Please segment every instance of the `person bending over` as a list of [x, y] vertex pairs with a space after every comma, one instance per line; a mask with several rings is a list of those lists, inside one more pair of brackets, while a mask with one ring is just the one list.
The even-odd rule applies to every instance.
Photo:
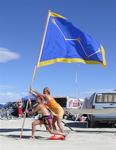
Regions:
[[[41, 125], [44, 124], [46, 128], [49, 132], [50, 133], [56, 135], [61, 135], [65, 136], [64, 135], [62, 132], [58, 131], [54, 131], [53, 128], [52, 123], [53, 119], [51, 114], [49, 110], [47, 109], [40, 96], [38, 94], [36, 97], [36, 102], [35, 106], [32, 110], [31, 112], [28, 112], [29, 114], [40, 113], [42, 114], [42, 117], [37, 120], [33, 121], [32, 124], [32, 138], [36, 137], [35, 136], [35, 132], [36, 128], [37, 125]], [[30, 99], [29, 100], [30, 102]]]
[[62, 107], [61, 108], [60, 104], [57, 103], [54, 98], [50, 95], [50, 91], [48, 87], [47, 87], [43, 89], [43, 94], [39, 93], [35, 90], [31, 88], [30, 91], [30, 93], [36, 96], [37, 95], [39, 95], [43, 101], [46, 101], [46, 104], [51, 111], [52, 111], [54, 116], [53, 119], [53, 127], [55, 124], [55, 122], [57, 122], [57, 126], [59, 127], [60, 132], [64, 135], [65, 135], [62, 123], [63, 115], [64, 115], [64, 111]]

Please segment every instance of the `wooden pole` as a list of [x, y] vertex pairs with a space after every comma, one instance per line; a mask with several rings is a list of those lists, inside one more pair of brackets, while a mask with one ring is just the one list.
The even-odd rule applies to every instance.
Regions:
[[29, 104], [27, 100], [25, 111], [24, 113], [22, 126], [20, 136], [20, 140], [22, 137], [23, 131], [25, 123], [26, 116], [26, 112], [28, 108], [28, 104]]
[[[42, 43], [40, 48], [40, 52], [37, 63], [35, 66], [32, 77], [32, 79], [30, 87], [31, 87], [32, 84], [35, 78], [36, 72], [37, 72], [37, 68], [39, 68], [39, 64], [41, 57], [44, 44], [46, 33], [47, 29], [50, 16], [51, 12], [50, 10], [49, 10], [47, 18], [44, 32], [42, 40]], [[22, 126], [20, 136], [20, 140], [22, 138], [24, 126], [25, 125], [26, 113], [26, 112], [28, 108], [28, 102], [27, 100], [26, 107], [24, 114]], [[29, 96], [28, 99], [30, 96], [29, 94]]]
[[42, 54], [44, 43], [46, 35], [47, 27], [48, 29], [48, 24], [51, 13], [51, 11], [49, 9], [48, 14], [46, 21], [45, 28], [42, 40], [42, 43], [40, 49], [40, 53], [38, 57], [37, 63], [34, 70], [32, 81], [36, 78], [35, 77], [37, 70], [39, 67], [40, 61]]

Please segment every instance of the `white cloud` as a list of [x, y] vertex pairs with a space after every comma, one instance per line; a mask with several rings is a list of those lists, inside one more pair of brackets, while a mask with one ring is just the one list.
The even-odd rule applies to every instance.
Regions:
[[23, 92], [21, 93], [7, 92], [0, 92], [0, 103], [3, 103], [17, 101], [19, 99], [20, 99], [26, 95], [28, 94]]
[[0, 63], [4, 63], [9, 61], [18, 59], [20, 56], [19, 54], [11, 51], [5, 48], [0, 48]]
[[18, 90], [17, 89], [15, 86], [12, 85], [2, 84], [0, 86], [0, 103], [4, 103], [8, 102], [17, 101], [17, 100], [22, 98], [23, 97], [24, 97], [28, 95], [28, 93], [23, 91], [19, 92], [14, 92]]
[[11, 89], [16, 88], [14, 86], [10, 85], [2, 85], [1, 83], [0, 88], [0, 90]]

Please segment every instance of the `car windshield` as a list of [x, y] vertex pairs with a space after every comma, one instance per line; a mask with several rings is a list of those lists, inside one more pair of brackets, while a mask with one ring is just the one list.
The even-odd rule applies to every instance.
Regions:
[[96, 97], [96, 102], [99, 103], [116, 103], [116, 93], [99, 93], [101, 94], [97, 94]]

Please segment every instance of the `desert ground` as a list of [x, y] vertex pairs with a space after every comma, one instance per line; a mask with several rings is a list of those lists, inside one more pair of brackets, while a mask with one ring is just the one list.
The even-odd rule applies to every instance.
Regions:
[[73, 127], [74, 131], [71, 131], [68, 127], [64, 126], [65, 131], [67, 135], [65, 140], [48, 140], [48, 136], [49, 138], [51, 135], [51, 134], [47, 132], [44, 126], [37, 126], [36, 137], [36, 139], [30, 139], [31, 135], [31, 122], [34, 120], [31, 118], [26, 118], [22, 136], [22, 138], [20, 138], [21, 131], [23, 120], [23, 119], [2, 120], [0, 120], [0, 150], [47, 150], [58, 150], [62, 149], [71, 150], [77, 149], [76, 150], [115, 150], [116, 148], [116, 128], [74, 128]]

